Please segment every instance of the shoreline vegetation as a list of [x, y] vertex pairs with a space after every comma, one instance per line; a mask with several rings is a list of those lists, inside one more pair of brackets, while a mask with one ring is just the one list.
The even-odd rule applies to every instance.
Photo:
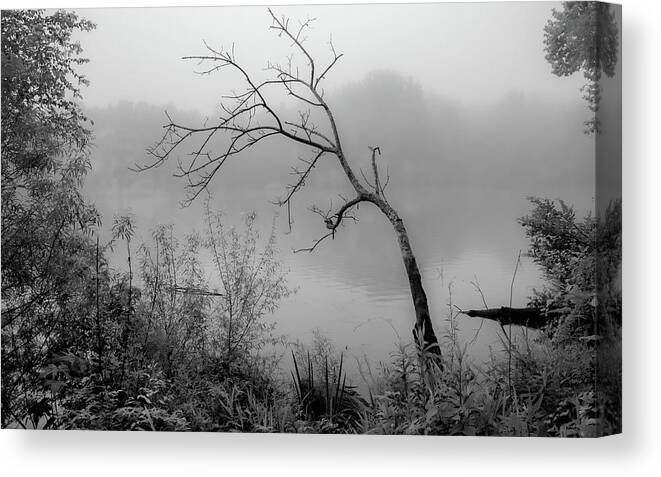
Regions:
[[[497, 308], [462, 310], [449, 303], [446, 317], [430, 316], [420, 274], [403, 223], [386, 198], [388, 175], [379, 169], [380, 147], [370, 147], [372, 172], [366, 187], [350, 168], [337, 136], [328, 142], [304, 115], [295, 127], [307, 133], [308, 144], [326, 140], [315, 159], [294, 173], [296, 180], [282, 206], [301, 188], [321, 155], [334, 153], [358, 195], [335, 211], [312, 210], [323, 218], [327, 234], [314, 243], [333, 236], [343, 220], [351, 220], [359, 202], [372, 202], [393, 225], [411, 288], [413, 337], [392, 350], [389, 361], [378, 365], [356, 359], [361, 383], [347, 377], [347, 353], [317, 330], [310, 344], [279, 335], [270, 317], [284, 299], [297, 292], [287, 282], [287, 272], [278, 260], [275, 224], [267, 231], [258, 229], [255, 212], [244, 214], [242, 223], [234, 224], [214, 207], [211, 195], [203, 196], [205, 213], [200, 231], [177, 237], [171, 224], [156, 227], [147, 241], [138, 244], [134, 216], [118, 215], [108, 227], [80, 191], [90, 168], [94, 124], [80, 112], [81, 87], [88, 82], [76, 69], [85, 62], [80, 46], [71, 40], [73, 31], [89, 31], [95, 26], [70, 12], [2, 11], [2, 428], [226, 432], [330, 433], [335, 434], [597, 437], [621, 432], [621, 200], [615, 201], [597, 216], [577, 218], [573, 208], [564, 202], [530, 196], [530, 213], [517, 219], [529, 241], [528, 255], [544, 274], [545, 286], [532, 294], [527, 308], [511, 307], [516, 268], [510, 285], [510, 303]], [[467, 343], [457, 337], [462, 316], [495, 320], [499, 326], [499, 350], [492, 350], [490, 363], [476, 367], [467, 354]], [[288, 28], [288, 21], [272, 15], [277, 33], [286, 35], [305, 52]], [[333, 51], [332, 65], [309, 80], [311, 92], [341, 56]], [[208, 279], [202, 254], [212, 257], [213, 283]], [[284, 85], [292, 70], [273, 65]], [[170, 140], [179, 145], [178, 126], [169, 123]], [[301, 143], [301, 139], [281, 125], [277, 132]], [[225, 65], [235, 65], [232, 53], [219, 53]], [[282, 369], [283, 355], [292, 360], [291, 369]], [[252, 85], [251, 98], [260, 97], [260, 89]], [[99, 238], [110, 229], [112, 237], [106, 243]], [[249, 135], [249, 146], [262, 137]], [[447, 326], [431, 330], [444, 319]], [[599, 123], [585, 122], [596, 131]], [[320, 95], [315, 99], [327, 110]]]

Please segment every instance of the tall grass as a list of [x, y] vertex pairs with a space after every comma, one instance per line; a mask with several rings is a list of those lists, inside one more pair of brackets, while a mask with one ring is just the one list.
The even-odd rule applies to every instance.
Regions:
[[347, 376], [343, 368], [344, 364], [344, 353], [340, 354], [339, 365], [338, 369], [332, 369], [329, 363], [328, 355], [324, 357], [323, 372], [323, 378], [315, 382], [314, 373], [314, 366], [309, 351], [306, 353], [305, 374], [301, 374], [296, 354], [292, 351], [294, 369], [291, 373], [299, 411], [302, 418], [310, 423], [309, 427], [312, 431], [325, 432], [357, 432], [362, 424], [366, 403], [353, 386], [347, 385]]

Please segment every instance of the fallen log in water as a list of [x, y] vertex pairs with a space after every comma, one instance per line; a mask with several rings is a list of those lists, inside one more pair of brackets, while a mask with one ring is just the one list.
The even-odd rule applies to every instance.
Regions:
[[462, 313], [472, 317], [479, 317], [499, 322], [502, 325], [512, 324], [537, 329], [544, 327], [547, 323], [548, 317], [538, 309], [534, 308], [517, 308], [501, 307], [487, 309], [462, 311]]

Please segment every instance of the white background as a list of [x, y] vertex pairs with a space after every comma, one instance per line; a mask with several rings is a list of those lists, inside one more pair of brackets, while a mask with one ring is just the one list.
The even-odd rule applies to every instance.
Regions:
[[[624, 352], [624, 435], [596, 440], [413, 437], [205, 434], [169, 434], [98, 432], [42, 432], [0, 431], [0, 471], [5, 475], [210, 475], [335, 475], [451, 475], [517, 476], [576, 475], [657, 475], [661, 470], [661, 449], [660, 354], [661, 318], [658, 296], [661, 292], [659, 276], [659, 190], [660, 135], [659, 100], [661, 37], [659, 1], [623, 0], [624, 140], [624, 299], [625, 303]], [[175, 1], [34, 1], [22, 2], [1, 0], [2, 8], [51, 7], [203, 5], [213, 3], [181, 0]], [[268, 0], [218, 3], [277, 4]], [[328, 2], [290, 1], [287, 3], [332, 3]]]

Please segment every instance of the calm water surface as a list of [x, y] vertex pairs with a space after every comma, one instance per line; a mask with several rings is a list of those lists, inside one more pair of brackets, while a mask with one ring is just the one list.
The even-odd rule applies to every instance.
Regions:
[[[336, 103], [343, 115], [345, 146], [352, 156], [354, 167], [370, 171], [368, 143], [383, 145], [382, 170], [390, 171], [392, 180], [386, 194], [404, 221], [422, 274], [436, 333], [441, 338], [447, 331], [450, 302], [462, 309], [482, 308], [482, 299], [473, 283], [479, 283], [489, 308], [509, 305], [511, 283], [519, 251], [523, 251], [511, 296], [512, 306], [525, 307], [529, 294], [543, 284], [537, 267], [524, 255], [529, 243], [516, 219], [531, 211], [526, 196], [560, 198], [575, 206], [579, 217], [592, 207], [594, 172], [593, 143], [573, 124], [580, 124], [585, 112], [582, 103], [569, 109], [514, 97], [479, 111], [439, 122], [434, 117], [447, 118], [449, 108], [418, 100], [416, 110], [360, 117], [350, 97]], [[289, 283], [299, 291], [285, 300], [271, 318], [289, 339], [310, 342], [316, 329], [352, 358], [366, 357], [373, 363], [388, 359], [400, 340], [410, 342], [414, 316], [408, 284], [394, 232], [384, 216], [369, 204], [361, 204], [358, 223], [350, 223], [311, 253], [292, 253], [292, 249], [308, 247], [327, 231], [320, 217], [306, 210], [310, 205], [337, 210], [339, 193], [351, 198], [351, 187], [334, 160], [321, 162], [292, 206], [294, 223], [290, 233], [284, 211], [269, 205], [292, 179], [289, 173], [293, 158], [306, 152], [275, 142], [230, 163], [213, 182], [214, 208], [225, 211], [228, 225], [240, 226], [243, 212], [257, 210], [260, 228], [266, 236], [276, 212], [279, 256], [289, 270]], [[86, 191], [104, 216], [104, 233], [109, 234], [113, 214], [131, 211], [136, 218], [136, 244], [150, 240], [151, 231], [159, 223], [173, 223], [178, 237], [204, 228], [200, 202], [184, 210], [178, 204], [185, 197], [183, 181], [172, 177], [172, 164], [141, 174], [130, 173], [128, 166], [144, 162], [144, 148], [160, 135], [161, 109], [122, 103], [114, 108], [96, 111], [97, 143]], [[469, 343], [467, 352], [476, 363], [489, 359], [491, 350], [503, 349], [496, 323], [459, 315], [459, 340]], [[422, 126], [408, 119], [419, 117], [429, 118]], [[213, 266], [209, 266], [209, 279], [214, 286]], [[124, 257], [112, 261], [121, 269]], [[382, 109], [359, 108], [362, 112]]]
[[[290, 248], [305, 246], [294, 231], [280, 239], [281, 256], [290, 270], [290, 282], [299, 291], [285, 301], [274, 317], [280, 331], [294, 338], [311, 342], [313, 330], [318, 329], [350, 357], [360, 359], [366, 356], [372, 363], [387, 360], [400, 341], [410, 342], [414, 313], [408, 283], [394, 233], [385, 219], [376, 210], [360, 210], [361, 221], [342, 230], [333, 241], [324, 242], [312, 253], [292, 253]], [[428, 190], [428, 200], [423, 207], [406, 209], [402, 214], [409, 231], [421, 272], [436, 333], [440, 337], [449, 331], [448, 318], [451, 304], [463, 309], [482, 308], [483, 302], [476, 285], [480, 288], [489, 307], [508, 306], [510, 301], [510, 288], [519, 252], [523, 250], [512, 290], [512, 306], [525, 306], [531, 293], [543, 284], [538, 268], [525, 255], [527, 243], [523, 229], [515, 220], [527, 211], [528, 205], [525, 196], [497, 190], [490, 191]], [[468, 344], [468, 355], [477, 363], [490, 359], [490, 351], [503, 348], [498, 333], [500, 329], [494, 322], [458, 315], [459, 340]], [[445, 203], [455, 204], [451, 212], [435, 205]], [[316, 229], [323, 233], [323, 224], [316, 224]], [[472, 194], [479, 194], [481, 200], [475, 200]]]

